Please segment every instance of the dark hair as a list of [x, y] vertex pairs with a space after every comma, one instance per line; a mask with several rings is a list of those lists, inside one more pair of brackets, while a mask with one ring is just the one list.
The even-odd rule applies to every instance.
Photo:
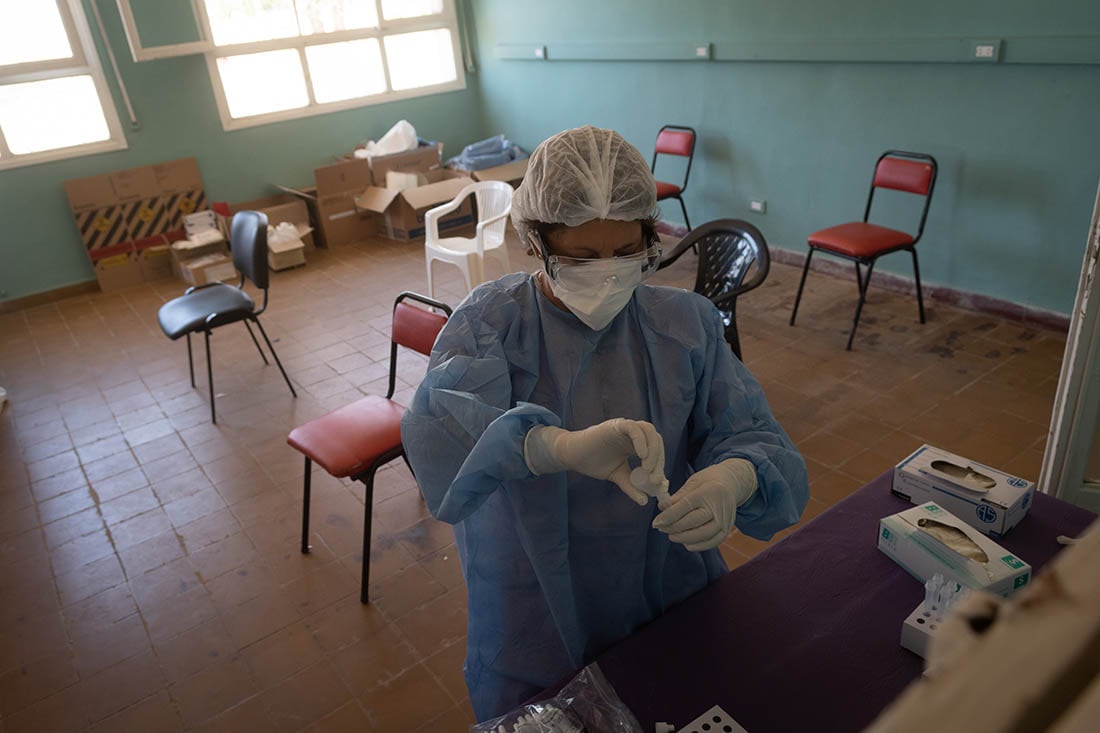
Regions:
[[[567, 224], [555, 223], [549, 223], [537, 221], [527, 221], [526, 226], [528, 231], [535, 233], [544, 246], [549, 246], [549, 238], [554, 232], [569, 228]], [[642, 228], [643, 240], [648, 243], [656, 242], [658, 238], [656, 227], [658, 220], [657, 216], [653, 215], [644, 219], [638, 220]], [[541, 254], [535, 250], [535, 244], [530, 241], [525, 241], [527, 255], [540, 256]]]

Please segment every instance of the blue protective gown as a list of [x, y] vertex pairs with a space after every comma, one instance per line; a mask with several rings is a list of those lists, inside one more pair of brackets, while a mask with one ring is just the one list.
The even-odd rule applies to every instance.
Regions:
[[759, 490], [737, 513], [737, 528], [762, 540], [797, 521], [809, 497], [805, 462], [770, 412], [761, 388], [724, 341], [720, 315], [707, 299], [685, 290], [642, 285], [610, 324], [597, 333], [549, 301], [530, 274], [513, 274], [476, 288], [454, 313], [434, 346], [427, 373], [402, 423], [404, 447], [431, 512], [439, 519], [453, 524], [468, 592], [467, 685], [479, 721], [501, 715], [590, 661], [592, 657], [728, 571], [718, 549], [691, 553], [649, 525], [657, 512], [655, 501], [640, 508], [612, 483], [568, 472], [533, 477], [524, 460], [523, 443], [529, 428], [551, 424], [576, 431], [616, 417], [651, 421], [663, 437], [670, 490], [674, 493], [694, 471], [733, 457], [745, 458], [756, 466]]

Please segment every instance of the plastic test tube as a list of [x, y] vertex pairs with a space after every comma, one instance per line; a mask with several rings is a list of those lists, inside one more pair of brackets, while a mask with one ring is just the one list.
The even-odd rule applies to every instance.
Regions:
[[670, 499], [668, 488], [669, 484], [667, 480], [662, 478], [661, 483], [652, 483], [650, 473], [641, 467], [637, 467], [632, 471], [630, 476], [631, 482], [635, 487], [649, 496], [657, 497], [659, 508], [664, 509]]

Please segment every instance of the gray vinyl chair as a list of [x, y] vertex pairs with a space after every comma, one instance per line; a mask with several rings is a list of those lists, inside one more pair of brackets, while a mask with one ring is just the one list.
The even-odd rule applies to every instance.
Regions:
[[741, 220], [723, 219], [709, 222], [690, 231], [660, 262], [658, 270], [673, 264], [686, 250], [698, 248], [699, 258], [694, 292], [710, 299], [720, 312], [725, 326], [724, 335], [734, 354], [741, 360], [742, 356], [736, 320], [736, 303], [739, 296], [761, 285], [767, 277], [770, 267], [770, 255], [764, 236], [754, 225]]
[[[270, 364], [250, 326], [250, 321], [257, 325], [292, 395], [297, 395], [259, 319], [268, 306], [269, 275], [267, 257], [267, 236], [268, 222], [266, 214], [255, 211], [240, 211], [232, 218], [230, 238], [232, 259], [241, 276], [237, 286], [216, 282], [188, 288], [183, 295], [164, 304], [158, 312], [158, 321], [165, 334], [173, 341], [186, 336], [191, 384], [195, 388], [191, 340], [191, 333], [203, 332], [205, 339], [206, 359], [212, 423], [216, 423], [215, 398], [212, 372], [210, 338], [212, 330], [221, 326], [243, 321], [265, 364]], [[257, 309], [254, 301], [243, 289], [246, 278], [264, 293], [262, 306]]]

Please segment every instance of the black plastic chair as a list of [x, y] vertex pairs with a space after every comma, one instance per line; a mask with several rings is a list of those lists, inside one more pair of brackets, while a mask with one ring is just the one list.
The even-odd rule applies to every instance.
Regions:
[[698, 247], [699, 258], [694, 292], [705, 296], [718, 308], [725, 324], [725, 338], [738, 359], [742, 357], [736, 321], [736, 301], [739, 296], [761, 285], [767, 277], [770, 267], [770, 255], [763, 234], [750, 223], [741, 220], [723, 219], [707, 223], [691, 231], [662, 260], [657, 269], [662, 269], [672, 264], [688, 249]]
[[[210, 334], [214, 328], [243, 321], [265, 364], [269, 363], [248, 322], [257, 324], [293, 397], [297, 395], [259, 319], [268, 306], [269, 275], [267, 257], [267, 234], [268, 222], [266, 214], [254, 211], [241, 211], [232, 218], [230, 239], [233, 264], [242, 275], [237, 286], [216, 282], [188, 288], [183, 295], [164, 304], [158, 312], [158, 321], [165, 334], [173, 341], [186, 335], [191, 385], [195, 387], [191, 340], [191, 333], [202, 331], [205, 337], [207, 369], [212, 422], [216, 423], [215, 400], [211, 362]], [[253, 299], [242, 289], [246, 278], [263, 291], [263, 305], [257, 310]]]

